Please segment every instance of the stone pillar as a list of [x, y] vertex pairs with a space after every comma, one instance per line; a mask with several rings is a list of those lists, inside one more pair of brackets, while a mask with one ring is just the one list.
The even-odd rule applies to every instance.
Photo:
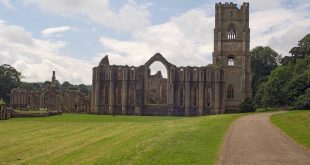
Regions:
[[96, 90], [95, 85], [96, 87], [96, 83], [95, 76], [96, 78], [95, 72], [95, 68], [93, 68], [92, 72], [93, 70], [92, 79], [92, 88], [91, 103], [91, 109], [92, 113], [93, 113], [97, 112], [96, 107], [95, 100]]
[[114, 101], [115, 97], [115, 87], [114, 76], [113, 71], [115, 71], [111, 68], [110, 67], [109, 74], [109, 78], [110, 82], [109, 87], [109, 112], [110, 114], [114, 114], [114, 107], [115, 99]]
[[93, 84], [92, 89], [93, 87], [92, 100], [92, 112], [95, 113], [99, 113], [100, 103], [100, 91], [101, 93], [100, 86], [100, 82], [101, 84], [100, 77], [100, 68], [93, 68]]
[[137, 84], [135, 91], [135, 115], [141, 115], [142, 113], [142, 101], [144, 97], [143, 96], [142, 84], [138, 83]]
[[185, 71], [185, 82], [184, 97], [184, 101], [185, 105], [184, 103], [185, 109], [185, 115], [188, 116], [190, 115], [190, 105], [191, 107], [190, 102], [191, 104], [190, 100], [191, 96], [190, 85], [191, 78], [190, 80], [191, 71], [189, 67], [188, 67], [184, 69]]
[[174, 107], [175, 106], [174, 103], [174, 84], [175, 76], [175, 72], [174, 68], [170, 68], [169, 71], [168, 76], [167, 93], [168, 96], [167, 101], [168, 104], [167, 105], [168, 114], [166, 115], [173, 115]]
[[128, 96], [127, 98], [128, 94], [128, 69], [126, 66], [123, 70], [123, 74], [122, 89], [122, 114], [125, 115], [127, 114], [127, 108]]
[[18, 90], [18, 94], [17, 107], [20, 108], [21, 108], [21, 92], [22, 91]]
[[199, 96], [198, 105], [198, 115], [203, 115], [204, 103], [204, 70], [203, 68], [199, 68], [198, 73], [199, 87], [198, 85], [199, 93], [198, 91]]
[[220, 93], [221, 92], [220, 87], [221, 87], [220, 82], [220, 69], [216, 69], [215, 72], [215, 77], [214, 75], [215, 79], [214, 83], [215, 87], [214, 100], [214, 108], [213, 112], [214, 114], [218, 114], [222, 112], [220, 110], [221, 104], [220, 106], [221, 102]]

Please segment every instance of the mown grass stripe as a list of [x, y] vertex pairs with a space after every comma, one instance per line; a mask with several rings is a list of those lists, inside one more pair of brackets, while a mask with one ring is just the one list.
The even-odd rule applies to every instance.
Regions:
[[[198, 117], [161, 117], [127, 116], [118, 116], [114, 117], [108, 116], [65, 114], [66, 115], [41, 118], [20, 118], [0, 123], [0, 145], [4, 146], [0, 151], [0, 160], [6, 164], [194, 164], [211, 164], [215, 162], [219, 153], [221, 142], [230, 123], [240, 115], [221, 115]], [[9, 139], [18, 139], [12, 141]]]

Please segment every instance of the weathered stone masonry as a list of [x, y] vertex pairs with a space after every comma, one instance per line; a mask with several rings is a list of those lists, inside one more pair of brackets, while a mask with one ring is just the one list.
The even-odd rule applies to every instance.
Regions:
[[[250, 40], [249, 17], [249, 4], [245, 3], [239, 8], [234, 3], [217, 3], [215, 7], [214, 51], [213, 56], [213, 65], [198, 67], [178, 67], [168, 62], [161, 54], [157, 53], [143, 65], [138, 67], [128, 66], [110, 65], [108, 56], [104, 57], [98, 66], [93, 68], [93, 82], [92, 105], [91, 107], [92, 113], [105, 114], [146, 115], [199, 115], [216, 114], [228, 112], [237, 112], [239, 108], [239, 104], [247, 97], [251, 97], [251, 71], [249, 51]], [[156, 61], [161, 62], [167, 70], [168, 75], [167, 80], [161, 76], [160, 72], [154, 75], [150, 75], [150, 65]]]
[[18, 108], [41, 109], [45, 109], [49, 111], [71, 112], [80, 113], [90, 113], [90, 105], [91, 98], [83, 93], [79, 91], [62, 91], [58, 89], [56, 84], [57, 82], [55, 72], [53, 73], [51, 84], [47, 85], [42, 91], [30, 91], [19, 89], [14, 89], [11, 91], [10, 104], [13, 108]]

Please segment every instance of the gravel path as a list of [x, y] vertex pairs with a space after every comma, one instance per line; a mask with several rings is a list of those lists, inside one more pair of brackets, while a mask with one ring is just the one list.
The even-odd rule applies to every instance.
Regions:
[[262, 113], [260, 114], [248, 115], [241, 118], [234, 122], [229, 131], [226, 137], [225, 141], [218, 164], [221, 165], [310, 165], [310, 152], [297, 144], [285, 135], [277, 128], [270, 122], [270, 116], [275, 113]]

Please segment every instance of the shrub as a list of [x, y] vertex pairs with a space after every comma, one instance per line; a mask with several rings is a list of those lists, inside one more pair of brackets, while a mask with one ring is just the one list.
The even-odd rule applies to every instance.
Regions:
[[310, 109], [310, 88], [309, 88], [304, 92], [306, 93], [302, 95], [297, 98], [297, 100], [294, 105], [294, 108], [299, 109]]
[[240, 112], [244, 113], [247, 112], [255, 112], [256, 108], [255, 104], [253, 102], [252, 98], [246, 98], [239, 106]]

